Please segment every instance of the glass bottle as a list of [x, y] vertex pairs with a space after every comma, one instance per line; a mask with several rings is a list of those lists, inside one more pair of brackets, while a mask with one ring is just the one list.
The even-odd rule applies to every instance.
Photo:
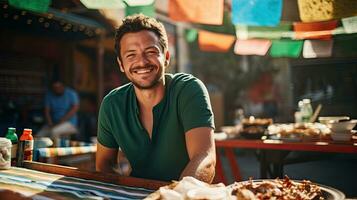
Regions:
[[12, 166], [16, 166], [17, 153], [18, 145], [18, 137], [16, 133], [16, 128], [10, 127], [9, 126], [7, 133], [5, 137], [10, 140], [12, 144], [11, 151], [11, 164]]
[[234, 125], [241, 125], [243, 121], [244, 117], [244, 110], [241, 108], [235, 110]]
[[34, 142], [32, 134], [32, 129], [24, 129], [19, 141], [18, 155], [17, 158], [17, 166], [23, 167], [23, 161], [32, 161], [33, 153], [33, 148]]
[[310, 122], [311, 116], [312, 118], [313, 110], [311, 104], [311, 100], [309, 99], [303, 99], [302, 102], [303, 102], [301, 108], [301, 112], [300, 110], [301, 114], [302, 122], [306, 122], [304, 123]]

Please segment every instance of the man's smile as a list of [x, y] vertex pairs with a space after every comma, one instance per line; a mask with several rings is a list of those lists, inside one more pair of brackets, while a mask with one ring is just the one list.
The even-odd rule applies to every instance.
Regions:
[[132, 72], [132, 73], [141, 74], [139, 75], [144, 74], [151, 73], [154, 69], [153, 65], [152, 67], [151, 65], [150, 67], [138, 68], [133, 69]]

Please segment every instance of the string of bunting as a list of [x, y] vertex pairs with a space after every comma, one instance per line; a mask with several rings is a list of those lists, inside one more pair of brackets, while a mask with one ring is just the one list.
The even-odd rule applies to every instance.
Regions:
[[[357, 33], [357, 14], [357, 4], [353, 4], [351, 0], [343, 0], [339, 1], [329, 0], [314, 1], [298, 0], [301, 22], [280, 22], [282, 9], [282, 0], [254, 0], [250, 1], [240, 0], [232, 0], [232, 22], [235, 26], [236, 30], [236, 40], [234, 48], [234, 52], [239, 55], [266, 55], [270, 48], [269, 55], [273, 57], [291, 57], [295, 58], [300, 56], [302, 50], [304, 58], [326, 57], [331, 56], [333, 44], [333, 36], [348, 34]], [[188, 42], [193, 42], [198, 37], [199, 48], [203, 51], [220, 52], [229, 51], [230, 47], [221, 48], [222, 43], [222, 39], [228, 35], [217, 33], [206, 33], [208, 32], [193, 28], [186, 30], [186, 38]], [[170, 2], [169, 16], [172, 20], [195, 23], [216, 24], [208, 19], [199, 21], [182, 18], [172, 17], [171, 12], [175, 11], [174, 15], [181, 11], [181, 16], [191, 16], [198, 15], [202, 16], [204, 15], [191, 12], [200, 12], [213, 13], [219, 9], [210, 6], [206, 7], [202, 4], [199, 10], [194, 10], [192, 4], [184, 0], [175, 0]], [[339, 26], [340, 22], [340, 17], [343, 25]], [[337, 9], [332, 12], [331, 7]], [[206, 48], [208, 43], [211, 48]], [[346, 5], [340, 6], [341, 2]], [[346, 9], [346, 12], [341, 11]]]
[[[303, 50], [303, 56], [307, 58], [324, 56], [329, 56], [334, 45], [335, 36], [357, 33], [357, 5], [355, 0], [296, 0], [300, 16], [301, 21], [289, 23], [281, 21], [283, 5], [283, 0], [232, 0], [230, 5], [232, 13], [231, 19], [236, 29], [236, 36], [231, 35], [209, 32], [202, 30], [190, 29], [186, 31], [186, 38], [189, 43], [198, 39], [199, 46], [202, 51], [224, 52], [228, 51], [235, 42], [234, 52], [239, 55], [266, 55], [270, 48], [270, 56], [277, 56], [298, 57]], [[172, 20], [182, 22], [197, 24], [222, 25], [224, 9], [227, 3], [223, 0], [170, 0], [167, 4], [168, 17]], [[80, 0], [83, 5], [89, 9], [97, 9], [106, 16], [116, 21], [120, 21], [124, 15], [125, 16], [137, 13], [142, 13], [149, 16], [155, 17], [155, 4], [163, 1], [153, 0]], [[40, 0], [36, 1], [24, 0], [8, 0], [9, 4], [17, 8], [44, 14], [48, 14], [49, 6], [52, 0]], [[74, 24], [65, 24], [63, 31], [71, 30], [78, 26]], [[276, 52], [276, 49], [284, 49], [285, 52]], [[320, 50], [325, 48], [328, 50], [324, 52]], [[96, 30], [92, 35], [101, 30]]]

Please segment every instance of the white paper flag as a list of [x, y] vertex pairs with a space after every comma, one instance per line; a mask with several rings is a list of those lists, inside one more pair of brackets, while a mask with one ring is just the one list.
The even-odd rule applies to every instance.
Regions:
[[306, 58], [329, 57], [330, 57], [332, 53], [333, 41], [334, 40], [305, 40], [303, 50], [303, 57]]
[[347, 34], [348, 33], [357, 33], [357, 16], [352, 16], [354, 17], [343, 18], [342, 21], [343, 26]]

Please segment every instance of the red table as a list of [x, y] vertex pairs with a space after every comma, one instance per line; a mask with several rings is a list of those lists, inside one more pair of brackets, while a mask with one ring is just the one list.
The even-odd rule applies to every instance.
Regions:
[[[261, 178], [266, 178], [264, 173], [266, 173], [266, 163], [264, 163], [264, 154], [265, 150], [275, 150], [298, 151], [327, 152], [332, 153], [357, 153], [357, 141], [355, 137], [354, 139], [349, 142], [335, 142], [328, 139], [323, 140], [314, 142], [284, 142], [280, 140], [260, 140], [238, 139], [230, 139], [218, 141], [215, 142], [217, 150], [222, 148], [229, 162], [235, 181], [239, 181], [242, 179], [241, 176], [240, 171], [233, 149], [236, 148], [261, 149], [263, 153], [263, 159], [260, 160], [261, 170]], [[216, 177], [215, 182], [222, 182], [227, 184], [226, 178], [224, 174], [220, 157], [219, 153], [217, 151]]]

